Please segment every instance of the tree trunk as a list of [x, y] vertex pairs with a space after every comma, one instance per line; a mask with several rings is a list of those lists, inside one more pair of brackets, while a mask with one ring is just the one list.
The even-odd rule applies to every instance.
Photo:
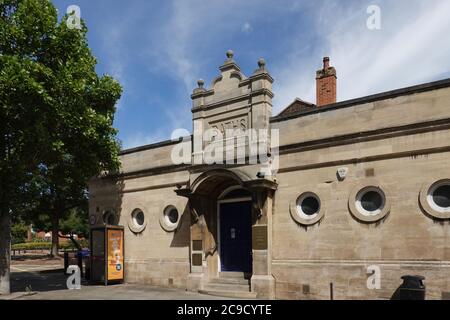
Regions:
[[6, 208], [0, 208], [0, 295], [6, 295], [10, 294], [10, 264], [11, 242], [10, 219], [9, 209]]
[[50, 256], [55, 257], [59, 256], [58, 255], [59, 241], [59, 235], [58, 237], [59, 229], [59, 215], [58, 213], [54, 213], [52, 219], [52, 244], [51, 249]]

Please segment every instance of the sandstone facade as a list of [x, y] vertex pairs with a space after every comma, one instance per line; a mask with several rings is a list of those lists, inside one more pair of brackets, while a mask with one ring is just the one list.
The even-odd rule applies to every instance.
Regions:
[[[252, 268], [248, 277], [251, 291], [257, 298], [296, 299], [329, 299], [331, 283], [334, 299], [389, 299], [402, 282], [400, 276], [418, 273], [426, 278], [427, 299], [440, 299], [450, 291], [450, 208], [446, 207], [447, 186], [450, 180], [450, 79], [439, 81], [342, 102], [332, 102], [318, 107], [311, 104], [272, 117], [272, 79], [263, 60], [259, 60], [258, 69], [249, 77], [245, 77], [229, 51], [227, 59], [220, 68], [221, 73], [206, 90], [203, 80], [193, 92], [193, 120], [201, 126], [194, 125], [193, 136], [183, 141], [167, 141], [121, 152], [122, 168], [120, 174], [93, 180], [90, 185], [90, 212], [93, 224], [102, 224], [107, 217], [114, 217], [111, 221], [125, 226], [125, 273], [127, 282], [203, 290], [225, 273], [223, 258], [229, 249], [221, 243], [221, 219], [228, 219], [220, 212], [222, 203], [245, 201], [251, 202], [251, 250]], [[278, 170], [271, 175], [261, 175], [261, 170], [267, 163], [252, 164], [244, 157], [244, 164], [208, 164], [195, 162], [201, 152], [192, 147], [207, 128], [214, 128], [222, 132], [229, 128], [279, 130]], [[174, 148], [183, 145], [193, 148], [188, 163], [174, 164], [172, 155]], [[368, 289], [368, 266], [377, 266], [380, 271], [380, 289]], [[277, 154], [270, 149], [270, 137], [263, 141], [269, 151], [269, 163]], [[143, 211], [144, 222], [132, 218], [135, 210]], [[251, 148], [251, 142], [245, 142], [245, 151]], [[374, 211], [363, 209], [375, 205]], [[303, 207], [300, 199], [308, 199]], [[202, 151], [207, 145], [201, 140]]]

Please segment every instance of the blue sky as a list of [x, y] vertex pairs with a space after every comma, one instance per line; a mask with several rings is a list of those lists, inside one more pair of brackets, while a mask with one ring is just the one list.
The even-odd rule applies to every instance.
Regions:
[[[382, 0], [378, 1], [352, 0], [345, 1], [333, 0], [298, 1], [290, 0], [220, 0], [173, 0], [169, 1], [143, 0], [115, 1], [109, 0], [53, 0], [60, 13], [64, 13], [69, 5], [78, 5], [89, 30], [89, 44], [98, 60], [98, 74], [112, 74], [122, 85], [125, 91], [119, 102], [114, 124], [119, 130], [119, 137], [125, 149], [169, 139], [173, 130], [179, 128], [191, 129], [190, 95], [200, 77], [207, 85], [219, 73], [218, 67], [224, 62], [226, 50], [231, 49], [244, 74], [249, 75], [255, 70], [260, 57], [265, 58], [269, 71], [275, 80], [274, 116], [297, 97], [315, 103], [315, 72], [321, 65], [323, 56], [329, 56], [338, 73], [338, 102], [349, 99], [407, 86], [450, 77], [450, 0]], [[366, 25], [368, 5], [378, 5], [381, 10], [381, 30], [369, 30]]]

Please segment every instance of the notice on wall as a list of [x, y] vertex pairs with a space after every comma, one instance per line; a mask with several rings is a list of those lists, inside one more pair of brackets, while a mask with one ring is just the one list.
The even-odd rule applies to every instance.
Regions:
[[256, 225], [252, 227], [252, 249], [255, 250], [267, 250], [268, 248], [268, 241], [267, 236], [268, 232], [267, 229], [267, 225]]
[[123, 280], [123, 275], [124, 258], [123, 254], [124, 250], [123, 245], [123, 238], [124, 234], [123, 230], [108, 230], [108, 265], [107, 272], [108, 276], [108, 280]]

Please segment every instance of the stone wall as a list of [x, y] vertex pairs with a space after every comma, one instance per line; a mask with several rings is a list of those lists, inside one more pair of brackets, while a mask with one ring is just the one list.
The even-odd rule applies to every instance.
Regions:
[[[294, 119], [280, 124], [282, 144], [311, 140], [307, 150], [300, 149], [282, 152], [277, 180], [279, 185], [276, 194], [273, 221], [273, 274], [276, 280], [276, 298], [281, 299], [330, 299], [330, 283], [333, 283], [335, 299], [389, 298], [402, 282], [401, 275], [418, 274], [426, 277], [427, 299], [440, 299], [443, 292], [450, 292], [450, 246], [448, 240], [450, 228], [448, 220], [437, 220], [429, 216], [423, 211], [419, 202], [419, 194], [423, 186], [438, 180], [450, 177], [450, 131], [447, 126], [427, 125], [418, 130], [414, 125], [405, 132], [403, 128], [384, 135], [375, 133], [367, 139], [361, 138], [353, 143], [346, 144], [338, 138], [324, 147], [314, 144], [314, 139], [326, 138], [354, 132], [372, 130], [450, 118], [450, 89], [444, 89], [403, 97]], [[360, 222], [350, 213], [349, 198], [353, 190], [367, 181], [376, 181], [385, 192], [391, 203], [390, 213], [383, 219], [375, 223]], [[310, 190], [319, 195], [325, 214], [318, 224], [310, 226], [303, 226], [292, 219], [289, 208], [299, 195]], [[378, 265], [381, 271], [381, 290], [367, 290], [367, 268], [371, 265]], [[343, 167], [348, 168], [348, 174], [343, 181], [338, 180], [337, 171]]]
[[[278, 187], [273, 202], [272, 230], [269, 236], [272, 259], [271, 266], [277, 299], [329, 299], [331, 282], [335, 299], [389, 298], [401, 283], [400, 276], [408, 274], [419, 274], [426, 277], [427, 299], [440, 299], [444, 292], [450, 291], [450, 263], [449, 220], [438, 220], [426, 214], [419, 204], [419, 194], [424, 185], [450, 176], [450, 89], [449, 87], [342, 106], [323, 106], [320, 111], [297, 116], [292, 116], [282, 121], [272, 119], [271, 128], [280, 130], [280, 167], [276, 177]], [[96, 217], [96, 223], [101, 224], [104, 211], [114, 209], [120, 216], [120, 224], [125, 226], [125, 273], [127, 282], [186, 288], [190, 267], [190, 215], [187, 205], [187, 199], [177, 195], [174, 191], [187, 185], [202, 173], [202, 169], [173, 165], [170, 156], [174, 143], [165, 143], [125, 153], [121, 157], [123, 174], [116, 179], [95, 179], [90, 185], [90, 215]], [[231, 54], [222, 71], [234, 68], [235, 73], [225, 73], [213, 83], [217, 92], [229, 92], [212, 101], [213, 90], [207, 91], [202, 80], [194, 93], [194, 116], [204, 120], [206, 128], [212, 124], [205, 120], [216, 120], [215, 112], [226, 118], [225, 112], [230, 108], [225, 102], [228, 95], [238, 96], [247, 94], [245, 85], [255, 79], [241, 79]], [[374, 183], [384, 191], [391, 207], [384, 218], [374, 223], [362, 222], [352, 214], [350, 197], [359, 186]], [[298, 197], [305, 192], [314, 192], [320, 197], [322, 217], [318, 223], [306, 226], [293, 219], [292, 212]], [[162, 213], [169, 204], [177, 209], [181, 218], [175, 230], [167, 230], [161, 226]], [[381, 290], [367, 290], [367, 266], [379, 266], [381, 271]], [[145, 213], [146, 227], [141, 233], [134, 233], [130, 227], [132, 211], [139, 209]], [[255, 179], [258, 165], [234, 168]], [[268, 123], [267, 113], [271, 108], [271, 96], [263, 90], [261, 94], [267, 96], [264, 101], [264, 123]], [[257, 79], [262, 75], [268, 79], [254, 82], [271, 84], [261, 60], [258, 71], [252, 76]], [[243, 99], [231, 102], [234, 110], [249, 112], [247, 102]], [[344, 168], [348, 171], [344, 179], [339, 179], [337, 171]], [[220, 103], [209, 111], [204, 105], [215, 102]], [[237, 83], [240, 87], [233, 92], [226, 86]]]

